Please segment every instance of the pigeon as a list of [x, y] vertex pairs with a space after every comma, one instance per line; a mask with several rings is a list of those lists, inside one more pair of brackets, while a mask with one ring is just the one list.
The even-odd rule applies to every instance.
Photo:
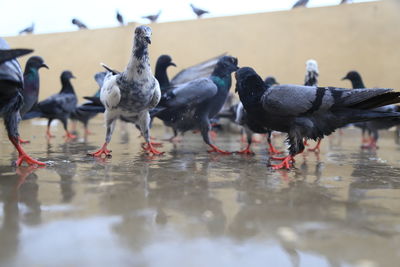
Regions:
[[293, 6], [292, 8], [305, 7], [306, 7], [306, 6], [309, 1], [310, 0], [298, 0]]
[[[369, 121], [357, 123], [352, 124], [356, 127], [360, 128], [362, 131], [362, 148], [377, 148], [377, 142], [379, 138], [379, 130], [388, 129], [400, 123], [399, 121], [392, 120], [388, 119], [382, 119], [378, 121]], [[341, 79], [344, 80], [349, 80], [352, 84], [353, 89], [358, 88], [365, 88], [363, 81], [360, 74], [356, 71], [349, 71], [346, 76]], [[389, 106], [380, 107], [373, 110], [384, 112], [399, 111], [400, 107], [395, 105], [387, 105]], [[364, 137], [366, 132], [368, 132], [370, 136], [370, 140]]]
[[24, 151], [19, 142], [18, 124], [20, 120], [19, 110], [23, 104], [23, 98], [22, 94], [23, 86], [23, 75], [22, 70], [17, 60], [13, 59], [14, 58], [27, 54], [32, 52], [34, 50], [10, 50], [8, 44], [4, 39], [0, 38], [0, 116], [4, 118], [4, 122], [9, 139], [18, 152], [18, 158], [15, 165], [19, 166], [24, 162], [30, 165], [45, 165], [45, 163], [36, 160], [32, 158]]
[[119, 12], [117, 9], [116, 14], [116, 18], [120, 25], [121, 26], [123, 26], [125, 24], [124, 21], [123, 17]]
[[170, 66], [175, 66], [176, 68], [176, 64], [172, 61], [172, 58], [168, 55], [161, 55], [157, 60], [155, 70], [155, 77], [158, 81], [160, 86], [161, 92], [165, 91], [170, 85], [170, 81], [168, 76], [167, 73], [167, 68]]
[[201, 9], [197, 7], [196, 7], [192, 4], [190, 4], [191, 7], [193, 12], [196, 14], [198, 19], [202, 17], [201, 16], [207, 13], [209, 13], [209, 11]]
[[32, 34], [34, 31], [35, 24], [33, 23], [32, 22], [31, 26], [28, 27], [24, 29], [19, 32], [19, 35], [26, 34]]
[[211, 75], [207, 78], [199, 78], [183, 84], [179, 84], [170, 89], [162, 95], [160, 103], [157, 108], [152, 111], [152, 116], [156, 116], [163, 121], [166, 125], [171, 127], [175, 130], [183, 133], [189, 130], [200, 130], [204, 141], [208, 145], [212, 148], [209, 152], [215, 152], [225, 154], [231, 153], [220, 149], [210, 142], [209, 134], [210, 126], [210, 121], [221, 109], [228, 95], [231, 84], [231, 74], [238, 69], [238, 60], [230, 56], [222, 56], [216, 65]]
[[347, 4], [353, 2], [352, 0], [341, 0], [340, 4]]
[[79, 20], [75, 18], [73, 19], [72, 20], [72, 24], [76, 25], [79, 29], [87, 29], [87, 26]]
[[40, 117], [47, 118], [48, 120], [46, 135], [50, 138], [54, 137], [50, 131], [50, 127], [51, 123], [54, 119], [58, 119], [62, 122], [66, 135], [65, 137], [69, 139], [73, 139], [77, 137], [70, 133], [67, 126], [68, 122], [68, 119], [73, 111], [75, 110], [77, 103], [77, 98], [73, 87], [71, 83], [70, 79], [75, 78], [71, 71], [66, 70], [62, 72], [61, 76], [61, 80], [62, 86], [61, 91], [40, 102], [29, 112], [24, 115], [22, 119], [31, 119], [36, 117]]
[[265, 86], [268, 87], [275, 85], [279, 85], [279, 84], [276, 79], [275, 77], [271, 76], [267, 76], [264, 81]]
[[151, 23], [155, 23], [160, 15], [161, 13], [161, 9], [157, 14], [153, 15], [149, 15], [141, 17], [149, 20], [150, 20]]
[[99, 72], [95, 74], [94, 78], [97, 83], [99, 87], [98, 91], [91, 97], [83, 97], [88, 100], [90, 100], [85, 103], [81, 105], [76, 107], [76, 108], [71, 114], [70, 119], [76, 123], [76, 121], [79, 121], [83, 123], [85, 131], [85, 135], [91, 134], [90, 133], [88, 126], [89, 120], [93, 118], [99, 113], [104, 112], [104, 108], [97, 109], [93, 109], [87, 108], [89, 106], [93, 106], [95, 101], [100, 101], [100, 91], [103, 84], [104, 79], [106, 75], [106, 72]]
[[317, 139], [330, 134], [337, 129], [349, 123], [386, 118], [399, 119], [400, 112], [386, 112], [376, 111], [372, 109], [400, 102], [400, 92], [394, 92], [390, 89], [379, 88], [375, 89], [347, 89], [331, 87], [324, 87], [289, 85], [276, 85], [266, 89], [263, 81], [251, 67], [243, 67], [236, 72], [236, 90], [243, 105], [248, 115], [248, 119], [266, 128], [288, 133], [289, 155], [281, 158], [270, 157], [275, 160], [283, 160], [280, 164], [272, 165], [272, 169], [290, 168], [293, 164], [295, 156], [304, 150], [303, 138]]
[[130, 60], [124, 71], [118, 74], [113, 74], [112, 72], [108, 72], [105, 78], [101, 91], [100, 98], [106, 110], [105, 117], [107, 131], [104, 145], [96, 152], [88, 154], [95, 157], [101, 157], [103, 153], [107, 157], [111, 157], [111, 151], [107, 149], [109, 143], [114, 129], [116, 120], [120, 118], [135, 124], [139, 126], [142, 134], [145, 138], [146, 146], [142, 146], [146, 151], [155, 155], [163, 154], [155, 149], [150, 141], [150, 134], [149, 129], [150, 119], [149, 110], [155, 107], [160, 100], [161, 94], [159, 84], [155, 77], [154, 77], [150, 68], [150, 62], [148, 50], [148, 46], [151, 42], [151, 37], [152, 31], [150, 27], [143, 25], [136, 27], [134, 37], [134, 42]]

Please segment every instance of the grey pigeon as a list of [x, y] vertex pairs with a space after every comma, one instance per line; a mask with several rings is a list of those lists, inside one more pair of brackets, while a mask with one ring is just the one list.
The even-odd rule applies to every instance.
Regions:
[[29, 112], [24, 115], [22, 119], [30, 119], [38, 117], [48, 118], [47, 130], [46, 133], [49, 138], [54, 137], [50, 131], [50, 127], [51, 123], [54, 119], [58, 119], [62, 122], [66, 135], [65, 137], [70, 139], [77, 138], [68, 131], [68, 120], [71, 114], [75, 110], [77, 103], [77, 98], [73, 87], [70, 80], [75, 77], [71, 71], [63, 71], [60, 78], [62, 85], [61, 91], [59, 93], [55, 94], [40, 102]]
[[354, 1], [352, 0], [341, 0], [340, 4], [346, 4], [351, 3]]
[[197, 7], [192, 4], [190, 4], [191, 7], [193, 12], [195, 13], [198, 19], [202, 17], [201, 16], [207, 13], [209, 13], [209, 11], [202, 9], [201, 9]]
[[124, 21], [123, 17], [119, 12], [117, 9], [116, 14], [116, 18], [120, 25], [123, 26], [125, 24]]
[[19, 166], [24, 162], [30, 165], [45, 165], [45, 163], [37, 161], [29, 156], [23, 149], [20, 144], [19, 139], [18, 126], [20, 119], [19, 111], [23, 104], [23, 98], [22, 94], [23, 86], [23, 75], [22, 70], [17, 60], [13, 58], [32, 52], [32, 50], [10, 50], [10, 47], [4, 39], [0, 38], [0, 116], [3, 117], [9, 140], [10, 140], [18, 152], [18, 159], [15, 164]]
[[277, 85], [266, 89], [263, 81], [252, 68], [245, 67], [236, 71], [236, 89], [250, 120], [254, 121], [259, 125], [269, 129], [288, 133], [289, 155], [283, 158], [271, 157], [271, 159], [282, 160], [282, 164], [272, 165], [274, 169], [291, 168], [295, 156], [304, 150], [303, 139], [307, 138], [316, 139], [332, 133], [336, 129], [348, 124], [360, 121], [377, 120], [384, 118], [391, 118], [399, 120], [400, 112], [385, 112], [372, 110], [379, 107], [400, 102], [400, 92], [394, 92], [390, 89], [346, 89], [330, 87], [321, 87], [290, 85]]
[[293, 6], [292, 8], [305, 7], [306, 7], [306, 6], [309, 1], [310, 0], [298, 0]]
[[88, 27], [82, 22], [78, 19], [75, 18], [71, 20], [72, 24], [76, 25], [79, 29], [87, 29]]
[[158, 19], [161, 13], [161, 9], [157, 14], [144, 16], [141, 18], [144, 18], [150, 20], [151, 23], [155, 23]]
[[133, 123], [139, 126], [142, 134], [146, 142], [145, 150], [155, 155], [163, 154], [154, 148], [150, 140], [149, 126], [150, 122], [149, 110], [155, 107], [160, 100], [161, 94], [159, 84], [153, 75], [150, 66], [150, 61], [148, 51], [148, 46], [151, 42], [151, 36], [152, 32], [150, 27], [142, 25], [135, 28], [134, 41], [131, 57], [127, 66], [124, 71], [118, 74], [114, 74], [110, 71], [106, 76], [101, 91], [100, 98], [105, 108], [106, 134], [105, 142], [101, 149], [88, 155], [99, 157], [104, 153], [107, 157], [111, 155], [111, 151], [107, 149], [109, 143], [114, 129], [116, 120], [119, 119]]
[[31, 26], [28, 27], [24, 29], [19, 32], [19, 35], [26, 34], [32, 34], [34, 31], [35, 24], [33, 23], [32, 22]]

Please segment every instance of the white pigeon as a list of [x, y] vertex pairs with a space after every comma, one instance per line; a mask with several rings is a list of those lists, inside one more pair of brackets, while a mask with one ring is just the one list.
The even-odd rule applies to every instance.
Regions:
[[130, 60], [124, 71], [120, 73], [110, 72], [106, 75], [103, 85], [101, 89], [100, 99], [105, 108], [106, 134], [105, 142], [101, 149], [88, 155], [99, 157], [103, 154], [107, 157], [111, 156], [111, 151], [106, 148], [109, 143], [114, 129], [116, 120], [121, 119], [136, 124], [139, 128], [146, 141], [146, 146], [142, 146], [146, 151], [155, 155], [163, 154], [153, 147], [150, 141], [150, 135], [149, 131], [150, 125], [150, 116], [148, 111], [156, 106], [160, 100], [161, 94], [159, 84], [153, 75], [150, 67], [150, 63], [148, 51], [148, 46], [151, 42], [151, 36], [152, 32], [150, 27], [142, 25], [135, 29], [134, 42]]

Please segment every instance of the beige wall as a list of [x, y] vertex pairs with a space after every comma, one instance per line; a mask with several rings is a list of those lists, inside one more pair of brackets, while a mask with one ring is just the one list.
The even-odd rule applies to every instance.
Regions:
[[[348, 70], [355, 69], [360, 71], [367, 86], [376, 86], [400, 88], [399, 62], [400, 54], [398, 47], [400, 43], [400, 6], [394, 1], [383, 1], [318, 8], [314, 8], [197, 20], [152, 24], [153, 36], [150, 52], [153, 69], [158, 56], [165, 53], [170, 54], [179, 67], [170, 71], [171, 76], [181, 69], [221, 53], [226, 52], [239, 58], [239, 66], [253, 66], [261, 76], [273, 75], [282, 83], [303, 83], [305, 68], [305, 61], [312, 57], [319, 62], [320, 72], [320, 85], [328, 85], [350, 87], [350, 83], [340, 80]], [[51, 34], [11, 37], [6, 38], [12, 47], [27, 47], [35, 49], [35, 54], [43, 56], [51, 70], [41, 69], [42, 86], [40, 99], [60, 90], [59, 74], [65, 69], [70, 69], [77, 77], [74, 83], [79, 96], [92, 94], [97, 88], [93, 78], [94, 73], [101, 70], [99, 63], [104, 62], [117, 69], [124, 69], [131, 49], [134, 24], [124, 27]], [[25, 63], [26, 57], [20, 63]]]

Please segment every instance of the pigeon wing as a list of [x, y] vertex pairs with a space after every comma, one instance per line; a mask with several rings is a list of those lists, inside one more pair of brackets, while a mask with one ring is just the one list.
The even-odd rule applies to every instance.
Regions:
[[117, 75], [115, 75], [111, 76], [111, 73], [108, 73], [104, 80], [104, 83], [100, 93], [100, 99], [103, 104], [106, 108], [107, 109], [111, 109], [115, 107], [120, 103], [121, 95], [120, 90], [118, 86], [116, 81], [117, 77]]

